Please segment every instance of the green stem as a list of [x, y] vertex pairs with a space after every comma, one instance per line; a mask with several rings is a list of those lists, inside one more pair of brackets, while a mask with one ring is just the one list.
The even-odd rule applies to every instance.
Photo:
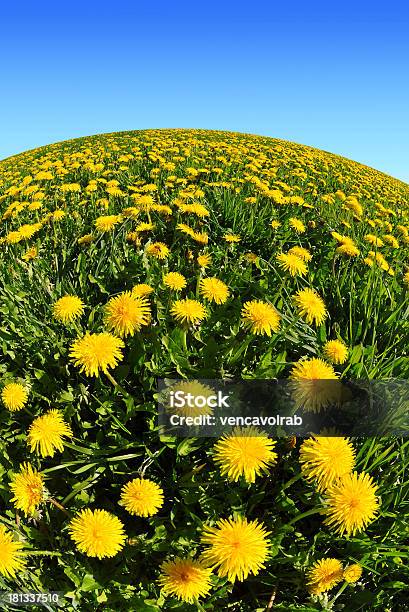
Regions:
[[18, 527], [15, 522], [12, 522], [11, 520], [4, 518], [6, 517], [0, 516], [0, 524], [4, 523], [8, 525], [12, 528], [16, 530]]
[[53, 505], [60, 510], [70, 518], [72, 518], [72, 516], [70, 512], [61, 504], [56, 500], [53, 498], [49, 498], [48, 501]]
[[75, 320], [71, 322], [71, 325], [73, 329], [78, 335], [79, 338], [83, 337], [84, 333], [79, 321], [77, 320]]
[[297, 522], [302, 519], [322, 512], [322, 508], [320, 507], [318, 508], [314, 508], [307, 511], [301, 514], [300, 514], [287, 523], [287, 527]]
[[182, 342], [182, 346], [185, 352], [188, 353], [187, 340], [187, 330], [185, 329], [183, 329]]
[[61, 557], [62, 553], [55, 551], [41, 551], [35, 550], [29, 551], [31, 550], [26, 550], [24, 551], [26, 556], [57, 556]]
[[23, 406], [23, 410], [32, 418], [34, 418], [34, 414], [25, 406]]
[[130, 394], [119, 384], [109, 372], [110, 371], [106, 371], [105, 374], [108, 379], [112, 384], [114, 388], [121, 392], [124, 397], [129, 398]]
[[119, 386], [115, 379], [113, 377], [109, 372], [110, 371], [106, 371], [105, 374], [108, 379], [113, 385], [115, 388]]
[[296, 482], [302, 478], [302, 474], [301, 472], [299, 473], [293, 477], [288, 481], [281, 487], [281, 491], [283, 491], [290, 487], [291, 486]]
[[343, 592], [347, 587], [348, 585], [347, 581], [346, 583], [345, 581], [336, 594], [328, 603], [328, 607], [332, 606], [332, 605], [336, 600]]

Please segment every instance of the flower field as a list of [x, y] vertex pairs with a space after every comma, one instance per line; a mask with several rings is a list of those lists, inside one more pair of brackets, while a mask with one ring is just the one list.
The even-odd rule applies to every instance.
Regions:
[[296, 381], [409, 378], [409, 186], [370, 168], [320, 150], [265, 137], [199, 130], [151, 130], [93, 136], [43, 147], [0, 162], [0, 592], [60, 592], [60, 604], [49, 604], [51, 610], [158, 612], [162, 610], [232, 612], [343, 610], [409, 611], [409, 447], [405, 437], [349, 438], [335, 435], [271, 438], [239, 429], [221, 438], [178, 438], [158, 434], [156, 394], [158, 378], [185, 379], [184, 388], [200, 388], [200, 379], [292, 379]]

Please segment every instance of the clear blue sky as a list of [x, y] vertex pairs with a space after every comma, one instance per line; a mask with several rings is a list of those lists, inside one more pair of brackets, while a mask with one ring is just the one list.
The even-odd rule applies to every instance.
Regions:
[[11, 0], [0, 9], [1, 30], [0, 49], [0, 158], [41, 145], [78, 136], [111, 131], [164, 127], [195, 127], [230, 130], [268, 135], [314, 146], [355, 159], [409, 182], [409, 7], [405, 1], [296, 1], [223, 0], [183, 1], [67, 0], [60, 2]]

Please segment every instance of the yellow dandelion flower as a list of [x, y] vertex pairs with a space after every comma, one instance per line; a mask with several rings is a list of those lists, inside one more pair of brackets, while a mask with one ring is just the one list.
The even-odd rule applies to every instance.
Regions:
[[323, 348], [324, 355], [326, 356], [328, 360], [335, 364], [343, 364], [347, 360], [348, 354], [348, 349], [346, 345], [342, 341], [338, 340], [331, 340], [326, 342]]
[[342, 255], [350, 257], [355, 257], [359, 255], [360, 253], [359, 249], [356, 246], [351, 240], [350, 242], [346, 242], [340, 246], [336, 249], [336, 252]]
[[204, 298], [214, 302], [217, 304], [221, 304], [225, 303], [228, 298], [229, 294], [229, 290], [226, 284], [220, 280], [214, 277], [209, 277], [200, 280], [200, 293]]
[[409, 285], [409, 271], [405, 273], [403, 279], [404, 284]]
[[98, 189], [98, 185], [96, 181], [94, 180], [90, 180], [88, 184], [85, 188], [85, 192], [88, 193], [92, 193], [97, 191]]
[[37, 508], [44, 500], [44, 480], [42, 475], [32, 467], [31, 463], [25, 462], [20, 467], [20, 472], [13, 475], [12, 480], [9, 484], [11, 490], [14, 496], [11, 500], [17, 510], [21, 510], [26, 516], [30, 516], [34, 515]]
[[63, 219], [66, 215], [65, 211], [60, 209], [57, 210], [56, 210], [52, 213], [52, 217], [53, 221], [59, 221]]
[[23, 572], [25, 568], [25, 560], [23, 550], [23, 544], [14, 540], [11, 532], [7, 530], [1, 523], [0, 525], [0, 574], [7, 578], [15, 578], [17, 574]]
[[372, 251], [369, 252], [370, 257], [374, 257], [377, 264], [382, 270], [389, 271], [390, 268], [388, 263], [381, 253], [375, 253]]
[[29, 261], [37, 257], [38, 253], [38, 249], [35, 247], [31, 247], [31, 248], [26, 251], [26, 252], [22, 257], [23, 260], [25, 261]]
[[174, 302], [171, 309], [171, 313], [179, 323], [198, 324], [206, 318], [208, 314], [204, 306], [196, 300], [186, 298], [182, 300], [178, 300]]
[[24, 238], [22, 234], [18, 231], [10, 231], [6, 236], [6, 242], [9, 244], [15, 244], [19, 242]]
[[335, 231], [332, 231], [331, 234], [332, 237], [338, 242], [342, 244], [343, 243], [345, 239], [350, 240], [349, 238], [342, 235]]
[[280, 253], [276, 258], [280, 266], [284, 271], [289, 271], [290, 275], [294, 277], [298, 275], [303, 276], [307, 273], [307, 266], [305, 262], [298, 256], [292, 253]]
[[122, 214], [123, 216], [135, 219], [137, 218], [140, 212], [138, 208], [134, 207], [128, 207], [122, 210]]
[[82, 300], [78, 297], [73, 295], [66, 295], [55, 302], [53, 306], [53, 312], [54, 318], [63, 323], [69, 323], [82, 315], [84, 311], [84, 304]]
[[90, 557], [97, 557], [99, 560], [107, 557], [114, 557], [123, 547], [126, 540], [126, 536], [122, 522], [115, 516], [104, 510], [97, 509], [93, 511], [89, 509], [84, 509], [79, 512], [71, 521], [69, 525], [69, 531], [71, 539], [75, 542], [78, 550]]
[[141, 191], [148, 193], [157, 191], [158, 189], [157, 185], [153, 183], [149, 183], [142, 186]]
[[53, 179], [53, 175], [51, 172], [47, 171], [41, 171], [37, 173], [34, 178], [36, 181], [43, 180], [51, 180]]
[[270, 224], [273, 230], [274, 230], [278, 229], [281, 225], [281, 223], [280, 222], [276, 220], [272, 220]]
[[192, 235], [191, 236], [194, 240], [200, 244], [207, 245], [209, 240], [208, 235], [206, 232], [194, 232], [190, 234]]
[[167, 216], [174, 214], [170, 206], [159, 204], [155, 204], [153, 205], [152, 205], [151, 209], [158, 212], [159, 214], [163, 214]]
[[110, 195], [117, 197], [123, 196], [126, 194], [116, 185], [111, 185], [113, 186], [109, 186], [106, 188], [106, 192]]
[[390, 234], [388, 234], [383, 236], [384, 241], [389, 244], [392, 248], [398, 249], [399, 247], [399, 243], [397, 239], [392, 235]]
[[208, 254], [202, 254], [204, 255], [199, 255], [197, 258], [197, 262], [201, 268], [202, 267], [204, 269], [210, 265], [212, 261], [212, 259], [210, 255]]
[[301, 407], [308, 411], [317, 412], [329, 405], [340, 403], [342, 395], [342, 386], [338, 383], [332, 382], [338, 379], [338, 376], [331, 365], [318, 358], [300, 360], [295, 364], [290, 373], [290, 378], [295, 382], [291, 384], [292, 397], [297, 407]]
[[136, 199], [136, 203], [143, 211], [148, 212], [150, 211], [155, 202], [152, 196], [148, 195], [137, 195]]
[[123, 355], [121, 351], [125, 346], [122, 340], [109, 333], [92, 334], [88, 333], [85, 336], [73, 342], [70, 348], [70, 356], [75, 366], [79, 367], [81, 372], [85, 372], [86, 376], [99, 376], [99, 371], [106, 373], [109, 368], [115, 368], [118, 363], [123, 360]]
[[112, 230], [115, 226], [122, 221], [122, 217], [119, 215], [109, 215], [107, 216], [102, 216], [98, 217], [95, 221], [95, 226], [98, 231], [103, 232], [108, 232]]
[[36, 233], [36, 229], [32, 226], [30, 224], [26, 224], [21, 226], [18, 230], [22, 237], [26, 239], [30, 238]]
[[265, 191], [266, 195], [272, 199], [275, 203], [281, 205], [286, 203], [286, 199], [282, 192], [280, 190], [276, 189], [270, 190], [269, 189]]
[[227, 577], [230, 582], [243, 581], [250, 574], [256, 575], [263, 568], [268, 555], [270, 543], [268, 537], [269, 533], [257, 520], [249, 521], [241, 516], [234, 519], [220, 519], [214, 527], [205, 526], [202, 541], [207, 547], [202, 556], [203, 562], [209, 567], [218, 569], [217, 573], [221, 577]]
[[372, 234], [367, 234], [364, 236], [364, 240], [370, 244], [371, 244], [377, 247], [381, 247], [384, 246], [384, 242], [379, 238], [376, 236]]
[[327, 312], [324, 301], [322, 299], [314, 289], [307, 288], [303, 290], [299, 290], [294, 297], [294, 300], [298, 308], [299, 316], [303, 317], [309, 325], [310, 324], [321, 325], [327, 316]]
[[91, 234], [87, 234], [77, 239], [77, 241], [79, 245], [86, 245], [91, 244], [94, 240], [94, 236]]
[[157, 513], [162, 506], [164, 501], [163, 491], [160, 486], [148, 479], [140, 478], [136, 478], [129, 482], [122, 488], [120, 501], [129, 513], [140, 516], [145, 517], [151, 516]]
[[336, 532], [340, 534], [354, 535], [367, 527], [369, 523], [375, 519], [379, 508], [379, 500], [376, 494], [378, 487], [373, 482], [372, 477], [365, 473], [355, 473], [345, 475], [331, 486], [326, 493], [325, 502], [327, 517], [324, 522]]
[[202, 562], [188, 559], [177, 558], [173, 560], [164, 562], [161, 566], [161, 575], [159, 579], [159, 583], [166, 595], [175, 596], [180, 600], [189, 603], [196, 603], [199, 597], [205, 597], [209, 592], [211, 588], [210, 575], [211, 577], [211, 569], [207, 568]]
[[182, 223], [178, 223], [180, 224], [177, 224], [176, 229], [190, 236], [192, 236], [196, 233], [195, 232], [191, 227], [186, 224]]
[[187, 283], [186, 278], [181, 274], [177, 272], [170, 272], [164, 275], [163, 279], [165, 286], [173, 290], [178, 291], [186, 287]]
[[223, 235], [223, 238], [226, 242], [231, 243], [237, 243], [241, 241], [241, 237], [239, 235], [227, 233]]
[[280, 315], [273, 306], [265, 302], [258, 300], [252, 300], [244, 303], [241, 313], [245, 327], [249, 329], [253, 334], [260, 335], [266, 335], [271, 336], [272, 332], [277, 333], [280, 326]]
[[358, 581], [360, 578], [362, 574], [363, 569], [361, 565], [357, 564], [351, 564], [344, 569], [343, 576], [344, 579], [347, 583], [352, 584]]
[[307, 577], [307, 582], [309, 589], [312, 594], [319, 594], [330, 590], [340, 582], [343, 580], [343, 570], [342, 563], [338, 560], [334, 558], [325, 558], [316, 562], [308, 572]]
[[134, 295], [138, 297], [142, 297], [147, 296], [154, 292], [154, 290], [151, 286], [147, 284], [142, 283], [135, 285], [132, 289], [133, 296]]
[[215, 445], [213, 449], [213, 456], [214, 460], [220, 467], [222, 476], [227, 476], [228, 480], [236, 481], [243, 476], [246, 481], [250, 483], [255, 482], [255, 477], [268, 472], [268, 468], [276, 463], [277, 455], [274, 451], [276, 442], [270, 439], [260, 431], [255, 428], [243, 429], [237, 427], [229, 434], [224, 435]]
[[66, 183], [59, 186], [59, 187], [62, 192], [79, 192], [81, 189], [81, 185], [77, 183]]
[[19, 383], [12, 383], [5, 385], [1, 392], [1, 396], [3, 403], [7, 409], [13, 412], [21, 410], [26, 404], [28, 400], [28, 392], [25, 386]]
[[39, 209], [43, 208], [43, 204], [39, 201], [34, 201], [30, 203], [27, 208], [31, 211], [39, 210]]
[[256, 263], [259, 259], [259, 258], [255, 253], [249, 252], [245, 254], [244, 253], [244, 258], [250, 263]]
[[290, 254], [295, 255], [301, 259], [305, 262], [309, 262], [312, 260], [312, 256], [310, 252], [306, 249], [302, 247], [296, 246], [294, 246], [288, 250], [288, 254]]
[[397, 225], [397, 230], [405, 237], [407, 237], [409, 234], [409, 229], [405, 226], [401, 225]]
[[145, 222], [140, 222], [135, 228], [135, 232], [138, 233], [142, 233], [148, 231], [152, 231], [154, 228], [155, 230], [155, 225], [153, 223]]
[[31, 452], [35, 451], [40, 453], [43, 458], [49, 456], [53, 457], [56, 451], [62, 452], [64, 448], [63, 437], [72, 438], [73, 434], [69, 425], [65, 422], [61, 411], [54, 409], [41, 416], [36, 418], [30, 426], [27, 436], [27, 442], [30, 448]]
[[156, 242], [147, 246], [145, 251], [147, 255], [154, 257], [160, 260], [167, 258], [170, 252], [169, 248], [165, 244], [161, 242]]
[[140, 330], [142, 326], [149, 325], [151, 318], [151, 313], [149, 303], [145, 297], [137, 297], [133, 292], [125, 292], [117, 296], [111, 298], [105, 306], [105, 322], [108, 327], [121, 337], [125, 337], [129, 335], [133, 336], [135, 332]]
[[345, 199], [344, 203], [344, 207], [350, 210], [355, 213], [358, 217], [361, 217], [363, 213], [363, 208], [361, 204], [360, 204], [355, 196], [349, 196]]
[[193, 203], [189, 204], [187, 203], [183, 203], [177, 206], [182, 212], [190, 213], [194, 214], [201, 218], [208, 217], [210, 214], [208, 209], [203, 205], [199, 203]]
[[336, 479], [352, 472], [355, 462], [355, 451], [349, 439], [344, 437], [335, 437], [315, 436], [305, 440], [300, 447], [300, 458], [301, 470], [304, 476], [308, 480], [316, 483], [318, 491], [323, 491], [329, 487]]
[[306, 229], [305, 225], [299, 219], [295, 218], [290, 218], [289, 221], [289, 226], [297, 232], [295, 233], [305, 233]]

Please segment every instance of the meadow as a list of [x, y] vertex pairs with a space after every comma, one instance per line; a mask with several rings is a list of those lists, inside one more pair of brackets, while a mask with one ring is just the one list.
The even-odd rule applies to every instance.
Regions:
[[[409, 185], [355, 162], [309, 147], [267, 137], [202, 130], [146, 130], [93, 136], [50, 145], [3, 160], [0, 169], [0, 592], [60, 592], [60, 605], [50, 603], [48, 610], [158, 612], [162, 610], [232, 612], [409, 610], [408, 441], [402, 437], [347, 438], [330, 431], [304, 439], [293, 437], [272, 438], [240, 430], [219, 439], [158, 436], [156, 394], [158, 378], [181, 379], [181, 389], [200, 389], [200, 379], [292, 379], [296, 381], [409, 378]], [[26, 609], [2, 604], [5, 610]]]

